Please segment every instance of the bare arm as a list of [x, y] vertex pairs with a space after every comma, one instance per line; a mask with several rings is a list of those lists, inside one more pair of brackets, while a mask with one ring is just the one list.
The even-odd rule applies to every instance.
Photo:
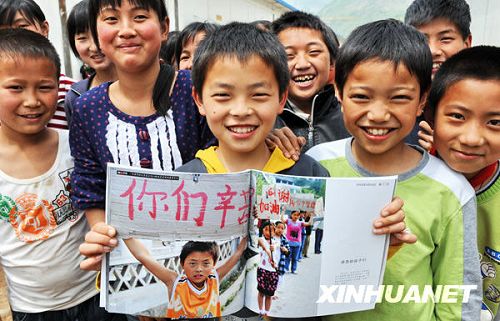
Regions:
[[222, 280], [227, 273], [232, 269], [239, 260], [244, 252], [247, 246], [247, 241], [248, 237], [244, 236], [246, 237], [242, 238], [235, 253], [222, 265], [218, 268], [216, 270], [218, 274], [219, 278], [219, 280]]
[[146, 247], [138, 240], [132, 238], [124, 240], [125, 244], [136, 259], [154, 275], [162, 281], [166, 285], [170, 292], [177, 277], [177, 273], [165, 267], [156, 261], [150, 254]]

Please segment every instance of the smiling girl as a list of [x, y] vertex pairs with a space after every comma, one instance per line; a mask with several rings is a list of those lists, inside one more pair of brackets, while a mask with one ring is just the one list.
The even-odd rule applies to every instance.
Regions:
[[[88, 91], [77, 100], [71, 125], [70, 142], [75, 162], [75, 168], [72, 178], [73, 195], [72, 200], [77, 208], [85, 210], [90, 226], [94, 228], [102, 226], [107, 230], [104, 220], [106, 165], [109, 162], [132, 166], [165, 170], [172, 170], [193, 158], [197, 150], [209, 146], [213, 137], [199, 113], [191, 97], [191, 80], [190, 73], [186, 71], [175, 72], [173, 68], [165, 64], [160, 64], [159, 55], [161, 42], [167, 38], [169, 21], [164, 3], [160, 0], [90, 0], [89, 5], [89, 17], [96, 17], [90, 21], [90, 28], [95, 42], [105, 56], [116, 66], [117, 81], [104, 83]], [[82, 264], [82, 268], [88, 268], [87, 263], [94, 266], [100, 262], [100, 255]]]

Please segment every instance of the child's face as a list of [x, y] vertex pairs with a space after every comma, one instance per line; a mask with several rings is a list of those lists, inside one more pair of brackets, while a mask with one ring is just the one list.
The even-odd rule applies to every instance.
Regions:
[[261, 58], [252, 55], [244, 64], [234, 57], [218, 58], [208, 69], [202, 90], [202, 98], [193, 90], [193, 96], [201, 114], [206, 116], [209, 127], [219, 142], [219, 148], [229, 152], [244, 154], [257, 153], [265, 147], [265, 138], [272, 129], [278, 114], [282, 111], [286, 98], [286, 93], [280, 100], [278, 83], [271, 67], [267, 66]]
[[205, 32], [198, 32], [195, 36], [195, 37], [188, 40], [185, 44], [183, 48], [180, 56], [179, 67], [180, 70], [187, 69], [187, 70], [191, 70], [192, 66], [192, 62], [194, 55], [195, 52], [200, 42], [204, 39], [206, 35]]
[[420, 87], [416, 77], [412, 76], [404, 65], [400, 64], [396, 70], [394, 63], [388, 61], [372, 60], [374, 59], [357, 64], [348, 76], [343, 89], [342, 99], [344, 122], [349, 132], [355, 137], [353, 149], [358, 158], [364, 158], [368, 161], [374, 157], [393, 157], [398, 160], [400, 148], [404, 145], [404, 139], [414, 127], [417, 115], [421, 115], [423, 103], [420, 98]]
[[193, 252], [188, 255], [184, 261], [183, 268], [184, 272], [191, 283], [195, 285], [200, 288], [202, 288], [209, 275], [214, 268], [215, 264], [212, 255], [208, 252]]
[[437, 18], [424, 25], [419, 26], [417, 29], [425, 35], [427, 39], [432, 55], [433, 61], [432, 75], [434, 75], [443, 63], [449, 58], [460, 51], [471, 46], [471, 37], [470, 35], [464, 40], [457, 26], [447, 18]]
[[271, 238], [273, 234], [273, 230], [271, 225], [267, 225], [267, 226], [263, 228], [263, 236], [266, 238], [264, 239], [269, 239]]
[[294, 221], [294, 222], [298, 220], [300, 216], [300, 213], [298, 212], [292, 212], [291, 217], [292, 221]]
[[309, 110], [314, 97], [328, 82], [330, 72], [333, 68], [330, 62], [330, 54], [320, 31], [307, 28], [289, 28], [282, 31], [278, 34], [278, 38], [285, 48], [288, 58], [288, 65], [291, 77], [289, 89], [289, 94], [290, 100], [303, 110]]
[[75, 46], [79, 55], [81, 60], [86, 64], [92, 68], [97, 71], [106, 70], [112, 67], [112, 64], [110, 60], [98, 50], [91, 35], [90, 31], [86, 32], [75, 34]]
[[279, 225], [276, 225], [275, 229], [275, 233], [278, 237], [279, 236], [283, 235], [284, 228], [284, 224], [278, 224]]
[[123, 70], [127, 72], [134, 72], [141, 71], [148, 68], [159, 61], [159, 52], [162, 41], [166, 39], [168, 32], [168, 21], [159, 21], [158, 16], [154, 10], [149, 10], [132, 5], [127, 1], [122, 1], [121, 6], [114, 9], [111, 7], [103, 7], [100, 12], [97, 18], [97, 29], [101, 50], [114, 64], [117, 70]]
[[500, 159], [500, 80], [484, 80], [466, 79], [457, 82], [448, 88], [439, 103], [436, 112], [434, 123], [434, 143], [440, 157], [453, 169], [464, 174], [468, 178], [472, 177], [482, 169]]
[[49, 26], [47, 21], [44, 21], [44, 22], [40, 24], [36, 22], [32, 23], [27, 19], [25, 17], [22, 13], [18, 11], [14, 17], [14, 20], [12, 25], [8, 26], [2, 25], [0, 28], [23, 28], [40, 34], [44, 36], [44, 37], [48, 37], [49, 30]]
[[14, 135], [32, 135], [41, 132], [52, 117], [56, 107], [58, 94], [58, 84], [57, 69], [53, 62], [45, 58], [34, 59], [30, 58], [20, 58], [15, 60], [8, 58], [0, 58], [0, 131], [5, 134]]

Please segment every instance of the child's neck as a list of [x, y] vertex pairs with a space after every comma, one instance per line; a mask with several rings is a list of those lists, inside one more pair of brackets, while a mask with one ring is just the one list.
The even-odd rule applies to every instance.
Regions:
[[490, 183], [493, 178], [494, 178], [499, 166], [499, 161], [497, 161], [487, 166], [481, 170], [477, 173], [471, 174], [464, 174], [474, 189], [477, 191], [481, 190], [483, 187]]
[[395, 146], [390, 150], [381, 154], [372, 154], [363, 149], [362, 149], [357, 143], [355, 138], [351, 146], [353, 155], [356, 160], [363, 168], [372, 173], [379, 175], [398, 175], [409, 171], [416, 167], [422, 158], [422, 156], [418, 151], [402, 142], [399, 145]]
[[310, 115], [311, 113], [313, 101], [314, 97], [306, 99], [302, 99], [290, 98], [289, 96], [289, 101], [296, 107], [300, 109], [301, 111]]
[[152, 95], [155, 84], [160, 71], [159, 61], [158, 63], [140, 72], [133, 72], [133, 73], [122, 70], [117, 70], [118, 81], [112, 84], [109, 89], [109, 96], [114, 105], [123, 112], [132, 116], [148, 116], [154, 114], [156, 111], [153, 105], [152, 99]]
[[100, 70], [96, 72], [92, 80], [90, 87], [91, 88], [98, 86], [105, 82], [109, 81], [113, 81], [117, 79], [116, 71], [114, 67], [111, 67], [104, 70]]
[[0, 127], [0, 169], [9, 176], [19, 179], [27, 179], [39, 176], [47, 172], [53, 165], [57, 157], [59, 141], [57, 132], [46, 128], [39, 133], [32, 135], [21, 135], [7, 132], [5, 128]]
[[265, 166], [271, 156], [271, 152], [265, 143], [263, 143], [256, 149], [250, 152], [246, 153], [237, 152], [225, 147], [221, 144], [216, 150], [217, 156], [224, 166], [228, 172], [237, 172], [246, 170], [251, 169], [262, 170]]

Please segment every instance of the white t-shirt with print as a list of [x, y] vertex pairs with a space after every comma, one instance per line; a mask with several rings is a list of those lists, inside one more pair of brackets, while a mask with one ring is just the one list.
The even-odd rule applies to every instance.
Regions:
[[78, 266], [83, 259], [78, 249], [88, 229], [86, 219], [82, 212], [75, 211], [71, 205], [69, 197], [70, 186], [69, 176], [73, 168], [73, 160], [70, 155], [68, 131], [57, 131], [59, 135], [59, 145], [56, 159], [50, 170], [40, 176], [28, 179], [16, 179], [0, 171], [0, 262], [4, 269], [9, 289], [9, 300], [13, 311], [32, 313], [70, 308], [98, 294], [94, 285], [95, 273], [83, 271]]

